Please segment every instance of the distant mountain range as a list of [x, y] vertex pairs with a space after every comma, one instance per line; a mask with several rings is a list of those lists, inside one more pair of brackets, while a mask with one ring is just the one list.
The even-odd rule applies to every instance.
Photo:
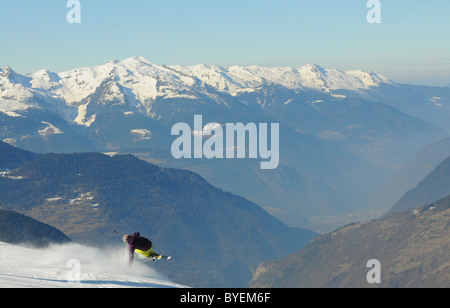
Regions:
[[[106, 155], [96, 153], [44, 154], [14, 170], [0, 174], [0, 208], [16, 211], [58, 228], [75, 241], [96, 246], [104, 250], [123, 245], [122, 239], [112, 232], [117, 229], [123, 233], [139, 232], [153, 241], [156, 251], [173, 256], [170, 262], [155, 264], [157, 270], [175, 281], [192, 286], [214, 287], [229, 286], [244, 286], [250, 281], [252, 272], [261, 261], [286, 255], [304, 247], [317, 233], [305, 229], [291, 228], [270, 215], [257, 205], [243, 198], [214, 187], [197, 174], [190, 171], [162, 168], [129, 155]], [[14, 151], [10, 149], [9, 155], [14, 155]], [[17, 149], [19, 155], [23, 152]]]
[[[259, 204], [272, 214], [293, 226], [305, 226], [328, 231], [341, 223], [329, 222], [328, 217], [364, 212], [371, 197], [379, 191], [397, 170], [425, 146], [447, 136], [450, 131], [450, 89], [446, 88], [405, 85], [397, 84], [378, 74], [359, 70], [345, 72], [310, 64], [297, 68], [271, 68], [255, 66], [234, 66], [226, 68], [212, 65], [180, 66], [157, 65], [141, 57], [134, 57], [120, 61], [111, 61], [101, 66], [80, 68], [67, 72], [55, 73], [43, 70], [24, 75], [18, 74], [10, 66], [0, 70], [0, 139], [36, 153], [108, 152], [129, 153], [162, 166], [188, 169], [198, 173], [215, 186], [245, 197]], [[192, 126], [194, 113], [203, 115], [204, 123], [280, 123], [280, 165], [276, 170], [262, 171], [254, 160], [174, 160], [169, 152], [174, 137], [169, 133], [174, 123], [185, 122]], [[396, 200], [389, 199], [386, 204], [393, 204]]]

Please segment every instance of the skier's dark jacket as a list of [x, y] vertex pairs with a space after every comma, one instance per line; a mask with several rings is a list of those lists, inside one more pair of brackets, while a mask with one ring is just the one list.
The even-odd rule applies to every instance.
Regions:
[[127, 242], [129, 245], [129, 262], [132, 263], [134, 259], [134, 253], [136, 249], [143, 251], [147, 251], [151, 249], [152, 247], [152, 242], [148, 239], [140, 236], [139, 232], [137, 232], [128, 237]]

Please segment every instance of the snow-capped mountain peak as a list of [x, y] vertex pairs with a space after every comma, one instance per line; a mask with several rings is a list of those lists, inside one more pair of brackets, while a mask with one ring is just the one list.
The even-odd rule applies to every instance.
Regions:
[[9, 79], [10, 74], [13, 72], [10, 66], [6, 66], [4, 69], [0, 69], [0, 75], [4, 77]]
[[386, 77], [375, 73], [371, 71], [355, 70], [351, 71], [347, 71], [345, 74], [350, 75], [355, 77], [360, 81], [367, 87], [374, 87], [378, 86], [383, 83], [393, 84], [393, 82], [391, 81]]
[[347, 90], [354, 91], [367, 90], [373, 87], [377, 87], [382, 83], [386, 83], [393, 84], [390, 80], [384, 76], [378, 75], [372, 72], [367, 72], [360, 70], [348, 71], [344, 72], [337, 69], [325, 69], [317, 65], [312, 64], [308, 64], [299, 68], [298, 71], [303, 80], [302, 84], [311, 89], [321, 90], [327, 92], [331, 90]]
[[56, 74], [44, 69], [43, 69], [41, 70], [40, 70], [30, 74], [32, 88], [47, 90], [50, 90], [58, 86], [60, 81], [60, 77]]
[[329, 83], [328, 78], [328, 71], [321, 67], [317, 65], [313, 64], [306, 64], [297, 70], [302, 82], [301, 82], [305, 87], [320, 90], [329, 91], [328, 87]]
[[14, 72], [9, 66], [0, 71], [0, 112], [4, 113], [12, 117], [19, 117], [20, 115], [19, 111], [25, 110], [35, 105], [32, 102], [33, 94], [27, 86], [29, 86], [29, 82], [26, 77], [25, 77]]
[[121, 63], [125, 65], [127, 64], [132, 65], [153, 65], [153, 63], [144, 57], [142, 56], [134, 56], [136, 57], [131, 57], [121, 61], [118, 62]]
[[21, 75], [17, 73], [9, 66], [6, 66], [2, 72], [1, 76], [3, 77], [4, 81], [16, 84], [21, 84], [25, 87], [29, 87], [30, 85], [29, 83], [30, 79], [25, 76]]
[[327, 70], [317, 64], [309, 63], [299, 68], [299, 71], [304, 71], [304, 72], [308, 71], [317, 75], [326, 76], [327, 74]]

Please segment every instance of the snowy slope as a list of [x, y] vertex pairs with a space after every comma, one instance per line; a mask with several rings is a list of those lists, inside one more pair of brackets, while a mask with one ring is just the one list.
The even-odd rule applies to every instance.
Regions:
[[[126, 249], [111, 249], [107, 251], [101, 251], [97, 249], [76, 244], [70, 244], [55, 246], [43, 250], [32, 249], [0, 242], [0, 288], [10, 287], [15, 288], [113, 288], [121, 287], [170, 288], [185, 287], [167, 280], [152, 269], [147, 265], [136, 266], [138, 259], [133, 267], [127, 266]], [[78, 263], [81, 271], [75, 271]]]

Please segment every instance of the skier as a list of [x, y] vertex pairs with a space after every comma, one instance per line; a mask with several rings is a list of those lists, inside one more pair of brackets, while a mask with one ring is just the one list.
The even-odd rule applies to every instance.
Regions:
[[153, 249], [153, 245], [151, 241], [145, 237], [141, 237], [139, 232], [132, 234], [131, 236], [127, 234], [123, 236], [123, 241], [129, 245], [129, 264], [132, 265], [134, 258], [134, 253], [135, 251], [140, 254], [146, 257], [158, 259], [163, 256], [157, 254]]

